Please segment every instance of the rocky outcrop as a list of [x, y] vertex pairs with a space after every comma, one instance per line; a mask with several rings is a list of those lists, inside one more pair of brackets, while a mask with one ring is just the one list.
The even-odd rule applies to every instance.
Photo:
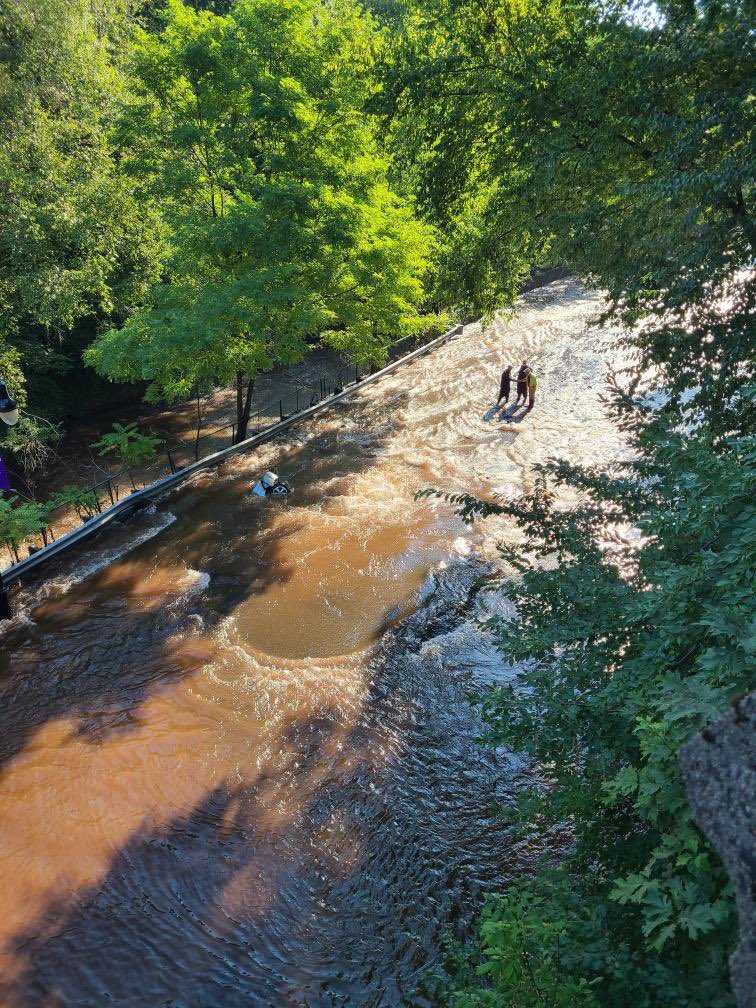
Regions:
[[717, 849], [727, 869], [736, 892], [740, 931], [740, 941], [730, 960], [732, 984], [739, 1008], [756, 1008], [756, 692], [739, 701], [722, 719], [705, 729], [681, 749], [680, 759], [695, 820]]

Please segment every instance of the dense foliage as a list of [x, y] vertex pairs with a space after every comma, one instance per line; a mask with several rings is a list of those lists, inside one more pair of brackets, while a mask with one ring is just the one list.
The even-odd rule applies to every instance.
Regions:
[[134, 466], [153, 461], [156, 457], [158, 448], [162, 443], [161, 439], [140, 433], [135, 421], [124, 425], [115, 422], [112, 432], [107, 433], [90, 447], [97, 450], [100, 456], [114, 455], [127, 466]]
[[[549, 485], [563, 483], [584, 490], [586, 502], [568, 511], [558, 510], [546, 483], [532, 497], [504, 505], [460, 500], [466, 515], [508, 512], [523, 530], [529, 550], [502, 549], [509, 576], [500, 582], [517, 608], [516, 619], [490, 621], [507, 659], [525, 664], [513, 682], [479, 696], [491, 745], [506, 744], [531, 754], [552, 784], [523, 795], [514, 814], [521, 826], [539, 831], [555, 821], [570, 823], [575, 845], [558, 873], [548, 872], [526, 885], [519, 909], [530, 927], [555, 926], [561, 938], [560, 982], [591, 981], [598, 1005], [623, 1005], [629, 991], [639, 984], [638, 1005], [728, 1005], [724, 954], [732, 937], [734, 908], [723, 868], [692, 822], [677, 762], [680, 744], [724, 711], [730, 700], [753, 686], [755, 642], [752, 604], [756, 565], [756, 447], [753, 436], [730, 437], [727, 452], [714, 451], [708, 434], [672, 431], [673, 417], [661, 415], [639, 435], [644, 455], [609, 474], [579, 470], [556, 462], [544, 470]], [[493, 899], [481, 927], [483, 964], [503, 954], [491, 921], [512, 901]], [[459, 996], [458, 1004], [490, 1003], [482, 991]], [[626, 544], [629, 521], [643, 537], [634, 550]], [[554, 955], [553, 935], [548, 931], [537, 956]], [[508, 981], [499, 981], [497, 997], [510, 996]], [[512, 1004], [552, 1004], [536, 999]]]
[[372, 86], [371, 68], [378, 37], [369, 18], [348, 2], [323, 5], [312, 0], [237, 0], [227, 15], [192, 10], [178, 0], [170, 0], [161, 33], [139, 32], [131, 55], [132, 93], [121, 126], [128, 172], [137, 180], [144, 197], [159, 200], [175, 237], [164, 280], [151, 291], [149, 303], [123, 326], [100, 337], [86, 356], [102, 372], [122, 380], [149, 379], [149, 395], [172, 399], [216, 382], [238, 381], [238, 439], [245, 436], [253, 378], [276, 363], [298, 361], [318, 336], [360, 361], [381, 360], [392, 340], [429, 326], [419, 311], [432, 236], [388, 185], [386, 160], [381, 157], [364, 106]]
[[235, 380], [240, 390], [240, 437], [248, 417], [254, 375], [279, 361], [295, 361], [322, 338], [362, 362], [382, 358], [389, 343], [434, 321], [420, 315], [434, 235], [413, 216], [411, 204], [388, 185], [388, 163], [365, 105], [376, 86], [373, 66], [381, 38], [372, 18], [352, 2], [241, 0], [234, 4], [124, 1], [103, 5], [84, 0], [0, 0], [0, 185], [5, 195], [0, 213], [0, 370], [16, 398], [34, 414], [53, 419], [94, 408], [100, 395], [94, 371], [82, 367], [82, 352], [102, 376], [122, 382], [149, 382], [149, 396], [173, 399]]
[[32, 412], [54, 417], [79, 410], [85, 387], [92, 405], [92, 375], [84, 381], [80, 355], [102, 323], [119, 323], [144, 300], [148, 287], [158, 276], [163, 231], [155, 207], [137, 202], [132, 181], [119, 169], [110, 134], [124, 93], [118, 58], [127, 25], [123, 4], [92, 5], [86, 0], [0, 0], [0, 188], [4, 196], [0, 208], [0, 371], [21, 403], [28, 399]]
[[[473, 303], [492, 307], [506, 290], [496, 263], [509, 259], [521, 271], [547, 250], [566, 258], [610, 293], [610, 312], [637, 353], [628, 374], [611, 376], [611, 406], [634, 448], [634, 460], [600, 473], [555, 462], [544, 468], [538, 493], [522, 500], [492, 504], [459, 498], [460, 511], [470, 518], [505, 511], [522, 527], [525, 548], [502, 552], [508, 576], [501, 582], [518, 608], [516, 619], [491, 621], [506, 657], [526, 664], [515, 682], [479, 696], [491, 744], [507, 744], [532, 755], [550, 784], [522, 796], [512, 814], [521, 828], [540, 833], [548, 822], [568, 823], [575, 841], [566, 858], [507, 894], [490, 897], [475, 947], [449, 980], [446, 998], [454, 1006], [491, 1005], [722, 1006], [732, 1004], [725, 963], [734, 928], [734, 903], [718, 858], [692, 822], [676, 758], [681, 744], [754, 684], [753, 592], [756, 557], [753, 282], [753, 35], [744, 4], [662, 5], [645, 24], [640, 10], [572, 2], [463, 2], [442, 9], [432, 3], [411, 14], [391, 87], [397, 142], [413, 160], [426, 203], [437, 219], [472, 221], [471, 267], [460, 279]], [[556, 508], [553, 487], [561, 483], [581, 491], [581, 503], [568, 511]]]
[[45, 508], [36, 502], [22, 502], [13, 494], [7, 499], [0, 499], [0, 540], [9, 550], [12, 560], [19, 561], [18, 549], [21, 543], [29, 537], [38, 534], [46, 527], [47, 523]]
[[613, 307], [629, 324], [653, 319], [636, 337], [640, 370], [652, 364], [676, 392], [684, 388], [692, 373], [723, 410], [733, 367], [754, 377], [749, 317], [754, 309], [753, 286], [740, 290], [740, 303], [723, 307], [719, 298], [753, 246], [754, 103], [753, 86], [754, 36], [746, 2], [662, 5], [667, 16], [644, 27], [642, 8], [569, 0], [499, 0], [495, 2], [428, 0], [417, 5], [398, 31], [381, 98], [400, 152], [413, 163], [409, 170], [429, 212], [455, 234], [452, 287], [479, 309], [498, 309], [534, 262], [563, 260], [607, 289]]

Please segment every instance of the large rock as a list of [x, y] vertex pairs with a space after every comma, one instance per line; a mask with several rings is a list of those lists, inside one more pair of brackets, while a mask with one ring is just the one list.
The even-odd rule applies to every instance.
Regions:
[[728, 871], [736, 892], [740, 929], [740, 941], [730, 960], [732, 984], [739, 1008], [756, 1008], [756, 692], [739, 701], [723, 718], [704, 730], [681, 749], [680, 760], [695, 820], [717, 849]]

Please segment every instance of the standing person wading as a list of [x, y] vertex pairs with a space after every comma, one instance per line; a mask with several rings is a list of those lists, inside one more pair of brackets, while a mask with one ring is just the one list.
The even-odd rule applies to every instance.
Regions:
[[497, 407], [503, 399], [505, 407], [508, 401], [511, 390], [511, 366], [507, 366], [504, 370], [501, 376], [499, 395], [497, 402]]
[[535, 394], [537, 386], [537, 379], [532, 370], [529, 369], [526, 377], [526, 384], [528, 396], [528, 400], [527, 411], [530, 411], [533, 407], [535, 400]]
[[517, 406], [522, 398], [523, 404], [527, 403], [527, 390], [526, 379], [529, 369], [526, 361], [523, 361], [517, 375], [517, 396], [515, 402], [515, 406]]

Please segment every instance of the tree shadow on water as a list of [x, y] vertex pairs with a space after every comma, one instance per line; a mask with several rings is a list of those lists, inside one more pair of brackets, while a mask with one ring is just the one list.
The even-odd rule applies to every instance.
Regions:
[[[285, 558], [285, 539], [305, 527], [312, 516], [307, 509], [323, 499], [322, 482], [369, 469], [377, 462], [373, 451], [389, 438], [395, 429], [393, 414], [406, 396], [393, 392], [390, 412], [377, 403], [358, 402], [348, 411], [340, 411], [324, 429], [299, 427], [295, 444], [283, 444], [275, 468], [295, 483], [291, 504], [251, 497], [249, 455], [236, 460], [241, 473], [234, 476], [234, 458], [206, 474], [204, 485], [183, 487], [161, 505], [161, 510], [176, 514], [176, 521], [153, 538], [129, 550], [129, 536], [141, 531], [146, 519], [136, 516], [132, 525], [105, 530], [39, 577], [41, 589], [50, 577], [65, 580], [82, 563], [121, 544], [124, 554], [59, 597], [52, 597], [32, 608], [30, 621], [0, 633], [0, 768], [23, 749], [28, 739], [47, 722], [65, 717], [78, 721], [76, 732], [94, 744], [139, 725], [139, 708], [156, 691], [195, 673], [213, 659], [212, 631], [245, 601], [291, 579], [296, 565]], [[368, 430], [368, 443], [339, 443], [338, 429]], [[32, 598], [36, 587], [31, 583], [26, 590]]]
[[[360, 897], [362, 875], [369, 881], [376, 867], [367, 853], [366, 802], [383, 802], [369, 791], [366, 780], [374, 771], [372, 753], [375, 733], [369, 722], [358, 724], [338, 709], [325, 707], [312, 716], [292, 721], [281, 731], [278, 744], [296, 769], [293, 792], [266, 768], [241, 783], [226, 781], [205, 792], [192, 807], [159, 826], [147, 819], [114, 854], [98, 881], [65, 898], [51, 897], [27, 927], [10, 938], [0, 952], [11, 965], [6, 983], [0, 982], [0, 1002], [6, 1008], [99, 1008], [106, 1003], [128, 1008], [201, 1008], [219, 1006], [226, 1008], [317, 1008], [344, 1003], [363, 1004], [366, 976], [380, 992], [381, 980], [373, 975], [372, 957], [380, 956], [380, 942], [364, 933], [366, 913], [380, 936], [384, 921], [374, 893]], [[339, 824], [339, 840], [331, 850], [327, 841], [334, 818]], [[351, 919], [343, 920], [327, 907], [340, 901]], [[346, 749], [351, 758], [342, 766], [337, 755]]]
[[[464, 701], [467, 679], [456, 683], [437, 656], [418, 661], [424, 640], [446, 633], [471, 606], [470, 580], [479, 567], [386, 636], [366, 669], [365, 690], [353, 704], [316, 697], [267, 729], [234, 776], [205, 789], [157, 826], [153, 812], [114, 853], [95, 881], [60, 900], [49, 896], [2, 950], [13, 967], [0, 999], [5, 1008], [94, 1008], [109, 1004], [127, 1008], [335, 1008], [339, 1006], [428, 1006], [434, 1002], [411, 993], [450, 928], [466, 928], [480, 901], [480, 888], [521, 873], [524, 865], [502, 818], [486, 812], [498, 796], [493, 760], [476, 744], [481, 727]], [[60, 891], [59, 880], [51, 872], [51, 891]]]
[[[14, 981], [0, 986], [0, 1001], [9, 1008], [98, 1008], [105, 1004], [146, 1008], [168, 1005], [178, 1008], [285, 1004], [290, 981], [275, 972], [276, 949], [259, 938], [268, 914], [274, 914], [280, 891], [287, 886], [287, 864], [275, 850], [285, 842], [255, 829], [256, 805], [263, 789], [224, 785], [211, 790], [195, 807], [158, 828], [143, 825], [114, 856], [106, 874], [95, 886], [77, 893], [74, 901], [51, 901], [27, 932], [17, 935], [4, 950], [18, 969]], [[312, 908], [305, 889], [298, 891], [301, 903], [284, 908], [284, 919], [289, 927], [305, 921]]]

